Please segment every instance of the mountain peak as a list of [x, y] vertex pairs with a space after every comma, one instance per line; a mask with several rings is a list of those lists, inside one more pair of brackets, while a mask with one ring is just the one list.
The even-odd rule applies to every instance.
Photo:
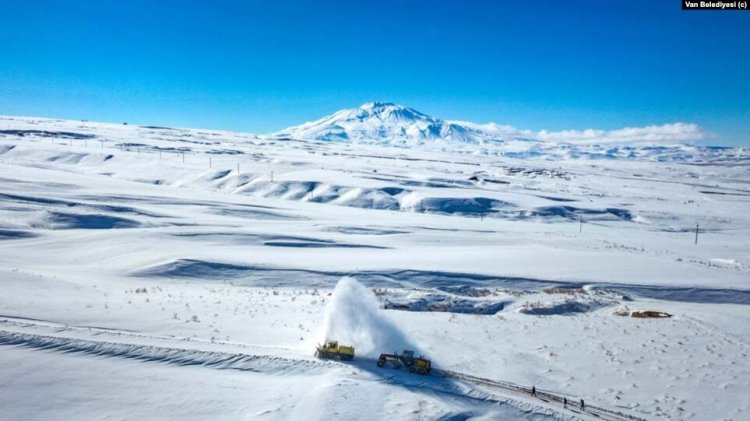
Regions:
[[394, 107], [407, 108], [405, 107], [396, 105], [396, 104], [389, 102], [383, 102], [376, 101], [372, 102], [369, 102], [365, 103], [358, 108], [363, 109], [369, 110], [372, 109], [390, 107]]
[[301, 139], [353, 141], [372, 143], [390, 143], [403, 144], [442, 140], [456, 140], [473, 142], [477, 140], [466, 136], [468, 131], [454, 125], [429, 116], [412, 108], [388, 102], [375, 101], [366, 103], [357, 108], [341, 110], [327, 117], [283, 130], [275, 134], [276, 136]]
[[388, 102], [368, 102], [356, 109], [356, 113], [357, 118], [363, 121], [369, 119], [374, 119], [382, 121], [403, 122], [425, 121], [431, 123], [435, 122], [434, 119], [414, 109]]

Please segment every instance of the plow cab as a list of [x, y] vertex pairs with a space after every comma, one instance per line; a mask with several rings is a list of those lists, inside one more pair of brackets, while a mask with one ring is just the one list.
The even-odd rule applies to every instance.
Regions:
[[316, 356], [320, 358], [331, 358], [343, 360], [350, 360], [354, 358], [354, 347], [351, 346], [339, 345], [338, 341], [328, 340], [322, 345], [318, 345], [316, 349]]

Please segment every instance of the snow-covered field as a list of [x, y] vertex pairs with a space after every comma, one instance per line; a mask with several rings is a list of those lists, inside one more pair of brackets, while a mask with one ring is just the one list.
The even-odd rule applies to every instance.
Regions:
[[[363, 142], [320, 142], [222, 132], [13, 117], [0, 117], [0, 419], [464, 419], [473, 417], [491, 419], [747, 419], [750, 415], [750, 164], [748, 150], [721, 148], [524, 144], [521, 139], [503, 144], [445, 141], [406, 146]], [[406, 345], [431, 358], [439, 371], [427, 377], [376, 367], [373, 358]], [[315, 359], [313, 346], [327, 335], [358, 348], [351, 364]], [[576, 403], [583, 397], [591, 409], [563, 408], [557, 396]], [[644, 311], [669, 313], [666, 318], [635, 318]], [[543, 393], [536, 398], [519, 389], [533, 386]]]

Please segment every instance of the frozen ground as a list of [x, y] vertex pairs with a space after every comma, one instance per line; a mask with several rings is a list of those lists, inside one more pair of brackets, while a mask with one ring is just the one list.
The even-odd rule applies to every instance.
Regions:
[[[747, 419], [750, 410], [750, 165], [742, 151], [723, 150], [720, 156], [681, 156], [680, 160], [554, 157], [513, 158], [467, 144], [422, 145], [416, 148], [276, 139], [231, 133], [8, 117], [0, 121], [0, 419], [269, 418], [486, 419], [602, 418]], [[431, 357], [444, 375], [419, 377], [393, 370], [378, 370], [370, 359], [402, 342]], [[315, 360], [312, 347], [327, 331], [356, 346], [360, 357], [351, 364]], [[600, 410], [563, 409], [556, 396], [585, 400]], [[368, 287], [346, 294], [332, 292], [344, 275]], [[667, 312], [672, 318], [637, 318], [638, 311]], [[534, 398], [516, 388], [533, 386], [550, 394]], [[700, 224], [698, 244], [694, 244], [696, 224]], [[384, 309], [368, 307], [372, 299]]]

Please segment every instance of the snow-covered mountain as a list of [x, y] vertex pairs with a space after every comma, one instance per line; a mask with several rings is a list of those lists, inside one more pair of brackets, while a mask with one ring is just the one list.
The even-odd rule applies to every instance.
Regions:
[[519, 129], [512, 126], [493, 123], [480, 124], [466, 121], [436, 119], [409, 107], [385, 102], [369, 102], [357, 108], [341, 110], [318, 120], [291, 127], [272, 134], [271, 137], [326, 141], [345, 141], [399, 145], [427, 144], [439, 142], [470, 144], [504, 144], [515, 142], [552, 145], [572, 144], [579, 145], [605, 144], [669, 145], [679, 145], [708, 139], [713, 135], [696, 124], [679, 122], [641, 127], [629, 127], [613, 130], [568, 130], [553, 132], [545, 130], [537, 131]]
[[435, 145], [442, 150], [448, 149], [465, 153], [491, 155], [520, 158], [534, 158], [557, 161], [563, 159], [616, 159], [689, 162], [746, 161], [750, 155], [750, 149], [733, 147], [708, 146], [695, 144], [711, 137], [710, 133], [696, 124], [679, 122], [641, 127], [629, 127], [613, 130], [598, 130], [532, 131], [493, 123], [481, 124], [464, 121], [438, 119], [405, 106], [382, 102], [369, 102], [357, 108], [341, 110], [318, 120], [291, 127], [269, 135], [273, 138], [320, 141], [337, 141], [406, 147]]
[[505, 138], [503, 131], [504, 127], [492, 124], [485, 125], [437, 119], [408, 107], [384, 102], [369, 102], [357, 108], [341, 110], [318, 120], [291, 127], [273, 134], [277, 137], [312, 140], [335, 140], [376, 143], [408, 144], [442, 140], [475, 143], [501, 140]]

